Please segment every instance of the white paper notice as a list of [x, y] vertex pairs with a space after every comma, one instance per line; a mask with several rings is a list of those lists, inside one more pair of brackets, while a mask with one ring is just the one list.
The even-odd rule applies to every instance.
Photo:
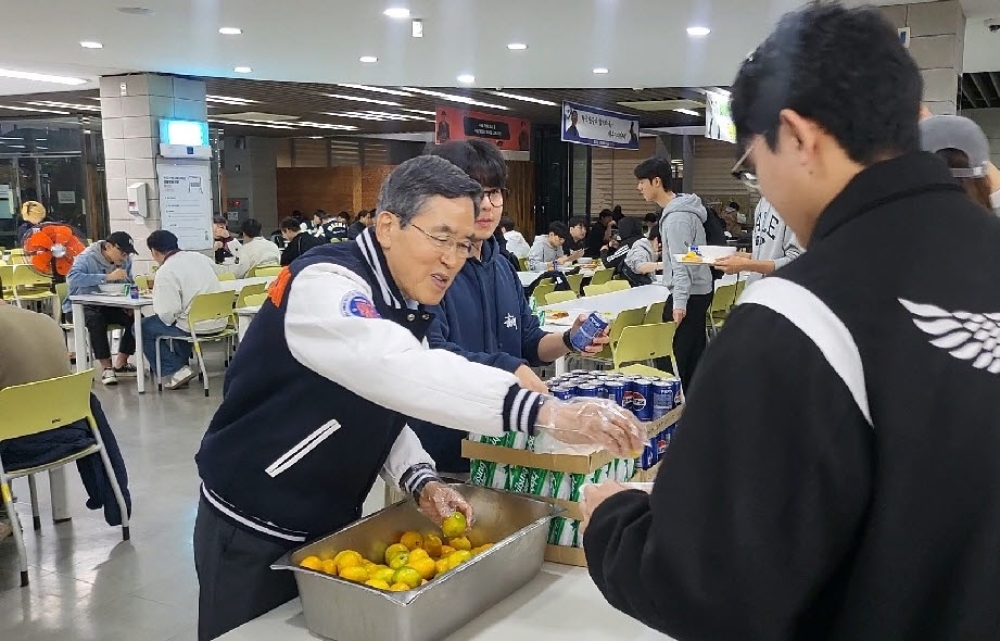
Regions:
[[213, 247], [211, 226], [213, 213], [210, 169], [207, 163], [203, 164], [167, 165], [163, 164], [157, 165], [160, 197], [161, 228], [169, 231], [177, 236], [180, 248], [186, 250], [207, 250]]

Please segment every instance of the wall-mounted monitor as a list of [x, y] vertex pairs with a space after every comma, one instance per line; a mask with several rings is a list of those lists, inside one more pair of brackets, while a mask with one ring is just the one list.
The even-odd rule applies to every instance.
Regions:
[[209, 146], [209, 136], [208, 123], [203, 121], [180, 120], [174, 119], [160, 119], [160, 142], [169, 145], [194, 146]]

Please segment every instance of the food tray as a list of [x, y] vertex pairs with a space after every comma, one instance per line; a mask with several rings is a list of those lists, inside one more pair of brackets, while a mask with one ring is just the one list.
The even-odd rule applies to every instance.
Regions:
[[545, 552], [550, 519], [563, 511], [559, 507], [525, 496], [465, 485], [453, 485], [473, 507], [476, 521], [468, 536], [474, 548], [486, 542], [495, 542], [494, 546], [466, 563], [419, 588], [404, 592], [386, 592], [300, 567], [299, 562], [307, 556], [354, 549], [374, 561], [380, 558], [380, 544], [398, 540], [403, 531], [414, 530], [423, 533], [436, 529], [411, 501], [397, 503], [323, 538], [287, 553], [271, 567], [277, 570], [290, 570], [295, 573], [308, 629], [316, 635], [338, 641], [430, 641], [440, 639], [467, 623], [530, 581], [540, 570]]

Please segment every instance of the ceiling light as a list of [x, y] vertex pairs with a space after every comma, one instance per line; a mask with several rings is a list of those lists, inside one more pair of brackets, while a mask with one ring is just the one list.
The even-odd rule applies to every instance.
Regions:
[[675, 112], [692, 116], [700, 116], [699, 112], [690, 109], [682, 108], [676, 108], [676, 109], [671, 110]]
[[43, 100], [41, 101], [29, 101], [24, 104], [35, 106], [44, 107], [54, 107], [68, 109], [72, 109], [80, 111], [86, 111], [99, 113], [101, 110], [100, 106], [54, 101]]
[[403, 111], [417, 114], [435, 116], [437, 115], [435, 111], [423, 110], [412, 109], [404, 108]]
[[242, 30], [237, 27], [222, 27], [218, 30], [221, 35], [242, 35]]
[[258, 103], [258, 101], [236, 97], [232, 97], [219, 95], [206, 95], [205, 100], [208, 102], [239, 106]]
[[410, 87], [402, 87], [406, 91], [426, 95], [439, 98], [450, 101], [468, 105], [507, 111], [509, 108], [505, 106], [479, 101], [469, 97], [452, 94], [425, 89]]
[[295, 127], [267, 122], [251, 121], [238, 121], [213, 118], [208, 118], [207, 121], [212, 123], [239, 126], [259, 127], [286, 130], [293, 130]]
[[599, 67], [598, 67], [593, 69], [593, 73], [599, 75], [608, 74], [609, 70], [607, 68]]
[[4, 105], [0, 105], [0, 110], [8, 110], [41, 113], [57, 114], [62, 115], [70, 115], [71, 112], [53, 109], [46, 109], [27, 107]]
[[381, 111], [366, 110], [364, 111], [332, 112], [326, 112], [323, 114], [328, 116], [347, 118], [377, 121], [420, 121], [424, 119], [422, 117]]
[[396, 102], [375, 99], [364, 97], [339, 94], [324, 94], [328, 97], [336, 99], [361, 102], [381, 105], [386, 106], [400, 106], [400, 103]]
[[404, 97], [412, 97], [412, 93], [408, 93], [400, 90], [381, 87], [371, 86], [356, 84], [338, 84], [337, 86], [380, 93]]
[[319, 140], [325, 138], [322, 136], [308, 136], [309, 139]]
[[0, 77], [4, 77], [67, 85], [77, 85], [86, 84], [86, 80], [78, 78], [35, 73], [3, 69], [0, 69]]
[[99, 42], [93, 41], [81, 41], [80, 44], [81, 47], [89, 49], [103, 49], [103, 44]]
[[508, 49], [512, 51], [522, 51], [527, 49], [529, 47], [523, 43], [509, 43], [507, 46]]
[[414, 38], [422, 38], [424, 34], [423, 27], [423, 21], [419, 19], [414, 19], [411, 23], [411, 36]]
[[378, 58], [375, 56], [361, 56], [359, 59], [360, 62], [370, 64], [378, 62]]
[[556, 102], [533, 97], [499, 91], [490, 91], [491, 94], [498, 96], [520, 101], [549, 106], [559, 106]]
[[234, 72], [243, 74], [247, 74], [252, 73], [252, 68], [248, 66], [238, 66], [234, 68]]
[[8, 145], [8, 147], [15, 149], [24, 149], [27, 147], [24, 145]]
[[383, 13], [388, 17], [396, 19], [404, 19], [410, 17], [410, 11], [408, 8], [398, 7], [387, 8]]
[[154, 14], [154, 10], [144, 7], [121, 7], [117, 8], [118, 12], [128, 15], [133, 15], [146, 16]]
[[348, 131], [357, 129], [357, 127], [350, 125], [346, 125], [327, 123], [323, 123], [307, 121], [299, 121], [295, 123], [302, 127], [332, 130], [343, 130]]
[[457, 81], [466, 84], [471, 84], [475, 82], [475, 76], [470, 74], [462, 74], [457, 77]]
[[703, 37], [708, 35], [712, 32], [709, 28], [701, 26], [693, 26], [687, 28], [687, 32], [689, 36], [696, 37]]

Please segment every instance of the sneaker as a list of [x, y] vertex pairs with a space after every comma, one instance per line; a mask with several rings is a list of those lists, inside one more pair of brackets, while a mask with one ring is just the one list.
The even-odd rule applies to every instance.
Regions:
[[106, 386], [114, 386], [118, 384], [117, 377], [114, 368], [105, 368], [103, 372], [101, 379], [102, 384]]
[[117, 377], [125, 377], [132, 378], [137, 377], [137, 368], [130, 363], [125, 362], [127, 363], [121, 367], [115, 367], [114, 371]]
[[164, 387], [169, 390], [174, 390], [182, 387], [188, 384], [188, 382], [199, 375], [188, 366], [184, 366], [179, 370], [165, 383]]

